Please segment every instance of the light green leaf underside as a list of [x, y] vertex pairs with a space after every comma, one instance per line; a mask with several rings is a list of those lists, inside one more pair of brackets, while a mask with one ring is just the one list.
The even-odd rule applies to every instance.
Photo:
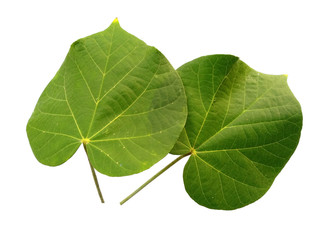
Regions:
[[73, 43], [65, 60], [58, 72], [43, 92], [27, 125], [27, 131], [32, 150], [39, 161], [47, 165], [55, 166], [63, 163], [71, 157], [84, 139], [88, 139], [87, 149], [90, 161], [95, 168], [102, 173], [112, 176], [118, 176], [127, 175], [143, 171], [164, 157], [171, 149], [183, 128], [186, 118], [186, 99], [181, 79], [165, 57], [156, 49], [147, 45], [142, 41], [122, 29], [116, 20], [104, 31], [81, 39]]
[[189, 159], [184, 170], [184, 180], [186, 191], [198, 204], [215, 209], [234, 209], [242, 207], [251, 203], [263, 196], [295, 150], [298, 143], [302, 126], [302, 115], [300, 106], [287, 85], [286, 76], [282, 75], [278, 76], [262, 74], [250, 68], [236, 57], [228, 55], [213, 55], [196, 59], [180, 67], [178, 71], [183, 81], [188, 101], [188, 116], [186, 125], [171, 153], [176, 154], [185, 154], [195, 148], [195, 152]]

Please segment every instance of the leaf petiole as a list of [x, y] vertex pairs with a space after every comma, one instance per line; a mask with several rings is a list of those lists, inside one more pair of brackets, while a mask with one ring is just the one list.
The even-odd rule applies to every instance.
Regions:
[[91, 170], [94, 180], [96, 187], [102, 204], [103, 202], [104, 204], [104, 201], [101, 190], [100, 189], [97, 177], [94, 169], [91, 163], [90, 162], [87, 151], [86, 147], [86, 143], [84, 142], [83, 144], [88, 160]]
[[142, 185], [132, 193], [120, 202], [120, 205], [122, 205], [134, 196], [149, 184], [159, 176], [171, 167], [180, 160], [185, 157], [191, 154], [191, 152], [188, 153], [183, 155], [182, 155], [177, 158], [170, 163], [157, 173]]

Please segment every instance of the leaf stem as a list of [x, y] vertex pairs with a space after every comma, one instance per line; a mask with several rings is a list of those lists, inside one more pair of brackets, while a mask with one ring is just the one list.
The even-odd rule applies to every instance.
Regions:
[[94, 169], [91, 163], [90, 162], [87, 151], [86, 145], [85, 143], [83, 144], [88, 160], [91, 170], [93, 177], [96, 187], [97, 190], [102, 204], [103, 202], [104, 204], [104, 201], [101, 190], [100, 189], [97, 177]]
[[185, 157], [191, 154], [191, 152], [188, 153], [183, 155], [182, 155], [177, 158], [170, 163], [157, 173], [142, 185], [132, 193], [120, 202], [120, 205], [122, 205], [134, 196], [149, 184], [159, 176], [171, 167], [180, 160]]

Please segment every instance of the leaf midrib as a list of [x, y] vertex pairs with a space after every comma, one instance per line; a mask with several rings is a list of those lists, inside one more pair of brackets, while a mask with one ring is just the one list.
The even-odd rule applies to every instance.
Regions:
[[[92, 98], [95, 104], [95, 108], [91, 119], [86, 138], [90, 140], [102, 131], [117, 119], [135, 103], [145, 91], [149, 86], [156, 73], [154, 74], [146, 88], [143, 93], [138, 96], [138, 98], [123, 111], [106, 125], [95, 133], [89, 137], [90, 132], [92, 128], [97, 109], [99, 104], [104, 97], [108, 94], [117, 86], [135, 69], [139, 66], [141, 62], [145, 59], [147, 55], [147, 51], [142, 59], [131, 69], [113, 86], [101, 97], [102, 89], [105, 80], [105, 76], [116, 66], [138, 48], [138, 46], [134, 47], [131, 51], [122, 58], [111, 68], [107, 71], [108, 66], [112, 48], [115, 31], [114, 27], [111, 38], [111, 42], [107, 56], [105, 67], [103, 73], [100, 68], [90, 54], [86, 47], [85, 48], [90, 57], [93, 62], [98, 68], [102, 75], [101, 84], [100, 84], [98, 100], [95, 99], [87, 82], [83, 74], [76, 61], [70, 57], [70, 58], [75, 64], [83, 79], [84, 80]], [[71, 107], [68, 101], [65, 86], [65, 82], [63, 87], [65, 92], [66, 101], [72, 117], [74, 121], [80, 135], [83, 140], [84, 137], [74, 115]], [[122, 43], [116, 50], [123, 45]], [[159, 69], [159, 64], [158, 67]], [[64, 79], [65, 81], [65, 76]]]
[[[157, 69], [154, 73], [152, 77], [146, 87], [143, 91], [131, 104], [116, 117], [106, 125], [90, 137], [88, 138], [91, 139], [97, 135], [106, 128], [120, 117], [130, 108], [139, 100], [142, 95], [146, 92], [155, 76], [157, 73], [160, 66], [160, 64], [158, 64], [158, 68]], [[138, 65], [143, 61], [147, 54], [146, 52], [146, 54], [139, 64]]]
[[[247, 111], [255, 104], [274, 87], [273, 83], [272, 86], [269, 88], [254, 101], [246, 108], [231, 121], [226, 125], [218, 131], [213, 135], [203, 142], [197, 147], [197, 149], [199, 148], [209, 141], [225, 129], [236, 120], [243, 114]], [[227, 112], [226, 113], [227, 115]]]
[[[232, 66], [219, 85], [215, 93], [214, 93], [209, 106], [207, 111], [206, 112], [205, 116], [202, 122], [202, 124], [196, 137], [193, 146], [194, 149], [197, 142], [198, 138], [200, 135], [202, 131], [202, 130], [207, 118], [210, 111], [216, 95], [219, 91], [219, 90], [222, 85], [226, 80], [229, 75], [232, 71], [235, 66], [237, 65], [240, 60], [238, 58], [237, 61], [234, 62]], [[211, 76], [214, 77], [214, 76], [215, 75]], [[189, 141], [190, 143], [190, 140]]]

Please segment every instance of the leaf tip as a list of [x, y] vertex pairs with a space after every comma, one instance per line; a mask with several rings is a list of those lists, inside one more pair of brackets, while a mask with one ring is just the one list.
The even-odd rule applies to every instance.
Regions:
[[117, 17], [113, 20], [112, 24], [113, 23], [115, 23], [119, 24], [119, 21]]
[[283, 74], [283, 77], [284, 75], [287, 79], [288, 75], [287, 74]]

